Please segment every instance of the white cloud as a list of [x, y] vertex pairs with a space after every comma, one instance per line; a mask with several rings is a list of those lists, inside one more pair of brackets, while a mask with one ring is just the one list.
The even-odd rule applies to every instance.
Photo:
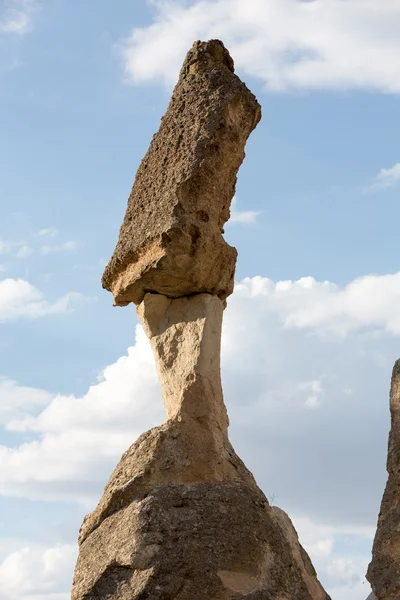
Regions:
[[0, 240], [0, 255], [7, 255], [15, 258], [22, 259], [26, 258], [31, 255], [34, 251], [32, 247], [28, 245], [25, 241], [11, 240]]
[[16, 258], [20, 258], [22, 259], [26, 258], [32, 254], [33, 253], [33, 249], [30, 246], [26, 245], [22, 245], [18, 250], [16, 254]]
[[74, 545], [59, 545], [51, 547], [42, 547], [37, 545], [27, 546], [10, 553], [0, 565], [0, 600], [68, 600], [72, 583], [72, 576], [74, 564], [76, 560], [77, 550]]
[[260, 211], [244, 211], [238, 210], [236, 197], [234, 197], [232, 201], [231, 208], [231, 213], [230, 218], [227, 224], [251, 224], [255, 223], [257, 218], [261, 213]]
[[77, 243], [74, 241], [68, 241], [58, 245], [45, 245], [41, 247], [40, 251], [42, 255], [46, 255], [54, 253], [62, 253], [66, 252], [67, 253], [75, 251], [77, 247]]
[[[372, 545], [375, 529], [371, 528], [343, 527], [338, 526], [334, 527], [318, 523], [307, 517], [294, 518], [294, 524], [302, 544], [308, 553], [318, 574], [319, 578], [323, 580], [324, 586], [333, 598], [343, 597], [347, 600], [365, 600], [371, 588], [364, 578], [370, 557], [369, 549]], [[344, 548], [349, 537], [368, 550], [363, 553], [354, 548]], [[349, 552], [353, 553], [351, 557], [345, 555]], [[343, 547], [338, 550], [337, 545]]]
[[0, 322], [9, 321], [21, 318], [36, 319], [47, 315], [67, 312], [72, 309], [75, 303], [83, 299], [82, 295], [78, 293], [70, 292], [59, 299], [52, 303], [44, 299], [43, 293], [27, 281], [20, 279], [8, 279], [0, 280]]
[[22, 418], [33, 409], [46, 406], [52, 399], [52, 395], [46, 391], [18, 385], [15, 381], [0, 377], [0, 395], [1, 399], [0, 408], [0, 424], [4, 425], [13, 419]]
[[157, 379], [150, 348], [141, 327], [137, 332], [136, 345], [129, 349], [127, 356], [121, 358], [102, 372], [98, 383], [90, 387], [86, 395], [80, 398], [73, 396], [56, 396], [36, 418], [27, 414], [24, 418], [14, 419], [8, 423], [8, 430], [36, 432], [40, 438], [13, 449], [0, 447], [1, 462], [5, 461], [5, 468], [0, 476], [0, 493], [27, 496], [31, 498], [64, 498], [92, 502], [111, 470], [116, 460], [135, 438], [148, 428], [163, 421], [164, 415]]
[[313, 277], [305, 277], [295, 281], [283, 281], [276, 283], [261, 277], [247, 278], [237, 286], [237, 290], [247, 298], [260, 296], [265, 297], [269, 310], [274, 311], [286, 328], [307, 328], [316, 330], [320, 335], [329, 333], [340, 336], [348, 335], [351, 331], [369, 328], [394, 334], [400, 334], [400, 316], [398, 309], [400, 298], [400, 273], [381, 275], [370, 275], [358, 278], [343, 288], [328, 281], [318, 283]]
[[315, 0], [308, 2], [297, 0], [197, 0], [186, 4], [175, 0], [158, 0], [152, 3], [155, 13], [153, 23], [146, 27], [134, 27], [129, 37], [120, 44], [127, 78], [137, 83], [161, 80], [169, 86], [176, 81], [184, 56], [195, 39], [221, 38], [232, 53], [238, 69], [261, 80], [269, 90], [364, 89], [397, 94], [400, 90], [400, 67], [397, 58], [400, 53], [400, 8], [398, 0]]
[[36, 235], [36, 237], [43, 238], [48, 238], [52, 239], [58, 236], [58, 232], [57, 228], [51, 227], [49, 228], [44, 228], [38, 231]]
[[366, 192], [372, 192], [393, 187], [400, 183], [400, 163], [396, 163], [393, 167], [386, 169], [387, 168], [382, 168], [375, 179], [374, 183], [363, 190]]
[[324, 391], [323, 386], [321, 381], [319, 379], [307, 382], [301, 382], [298, 387], [299, 392], [305, 392], [306, 398], [305, 396], [304, 407], [313, 409], [320, 406], [322, 395], [323, 397]]
[[34, 12], [37, 8], [37, 0], [6, 0], [0, 3], [0, 34], [23, 34], [30, 30], [32, 23], [32, 17]]
[[336, 582], [340, 585], [346, 585], [353, 586], [358, 583], [359, 583], [361, 579], [360, 575], [359, 570], [356, 565], [354, 560], [350, 558], [335, 558], [332, 562], [327, 568], [327, 574]]

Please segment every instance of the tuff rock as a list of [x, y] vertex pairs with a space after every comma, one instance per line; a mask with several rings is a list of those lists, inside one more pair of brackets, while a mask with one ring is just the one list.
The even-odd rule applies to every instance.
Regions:
[[243, 160], [246, 140], [260, 119], [261, 109], [255, 97], [234, 73], [233, 61], [221, 42], [214, 40], [205, 43], [197, 41], [188, 53], [166, 113], [137, 172], [115, 251], [103, 274], [103, 286], [114, 294], [115, 305], [140, 304], [146, 292], [154, 292], [174, 297], [206, 292], [225, 298], [233, 291], [233, 282], [237, 251], [226, 243], [222, 235], [224, 225], [230, 215], [230, 204], [235, 191], [236, 175]]
[[377, 600], [400, 600], [400, 594], [400, 359], [394, 365], [392, 374], [390, 396], [391, 427], [389, 436], [387, 466], [388, 478], [380, 509], [376, 533], [373, 546], [372, 559], [368, 569], [367, 576]]
[[[271, 507], [250, 472], [233, 450], [228, 437], [228, 417], [223, 398], [220, 373], [221, 328], [226, 296], [231, 292], [236, 252], [225, 243], [220, 232], [227, 217], [245, 141], [260, 115], [258, 102], [233, 73], [233, 62], [220, 41], [196, 42], [186, 58], [169, 110], [137, 176], [118, 245], [104, 277], [119, 305], [136, 301], [138, 315], [154, 352], [167, 418], [165, 423], [141, 435], [122, 457], [105, 488], [97, 508], [86, 517], [80, 531], [80, 547], [71, 600], [330, 600], [323, 588], [287, 514], [276, 507]], [[195, 240], [190, 236], [196, 226]], [[162, 190], [163, 174], [167, 180]]]

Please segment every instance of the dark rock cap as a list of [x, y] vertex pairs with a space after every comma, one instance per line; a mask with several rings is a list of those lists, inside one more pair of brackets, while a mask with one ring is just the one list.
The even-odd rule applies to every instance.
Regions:
[[230, 215], [230, 204], [235, 191], [237, 172], [244, 158], [244, 147], [248, 137], [261, 118], [261, 109], [255, 97], [234, 73], [233, 61], [221, 41], [212, 40], [208, 42], [195, 42], [185, 60], [167, 111], [137, 172], [115, 251], [103, 274], [102, 285], [114, 294], [115, 304], [122, 306], [131, 302], [140, 303], [147, 292], [160, 293], [172, 298], [204, 292], [214, 294], [224, 299], [233, 291], [234, 275], [237, 252], [223, 238], [223, 227]]

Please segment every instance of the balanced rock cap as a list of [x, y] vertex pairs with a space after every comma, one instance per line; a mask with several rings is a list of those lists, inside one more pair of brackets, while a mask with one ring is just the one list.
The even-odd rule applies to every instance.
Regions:
[[245, 156], [244, 149], [247, 139], [261, 118], [261, 109], [255, 97], [235, 74], [233, 61], [223, 44], [218, 39], [205, 42], [196, 41], [187, 55], [166, 113], [137, 172], [116, 248], [102, 278], [103, 287], [113, 292], [115, 305], [123, 306], [132, 302], [139, 304], [147, 292], [158, 293], [173, 298], [200, 293], [208, 293], [219, 296], [223, 300], [232, 293], [237, 252], [223, 238], [223, 226], [230, 216], [230, 205], [234, 194], [238, 170]]

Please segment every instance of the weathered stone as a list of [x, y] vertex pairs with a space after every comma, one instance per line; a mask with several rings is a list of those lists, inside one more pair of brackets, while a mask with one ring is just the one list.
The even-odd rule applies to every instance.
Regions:
[[392, 376], [390, 396], [391, 428], [389, 436], [387, 465], [388, 479], [381, 505], [373, 548], [372, 559], [368, 569], [367, 578], [370, 582], [377, 600], [400, 600], [400, 594], [400, 359], [394, 365]]
[[202, 294], [186, 298], [172, 299], [156, 294], [147, 294], [137, 311], [151, 343], [155, 357], [168, 419], [166, 424], [143, 434], [122, 458], [105, 489], [103, 497], [95, 511], [86, 518], [81, 530], [81, 541], [106, 517], [125, 503], [147, 494], [155, 487], [160, 485], [230, 481], [243, 481], [256, 488], [255, 480], [234, 452], [228, 440], [228, 420], [222, 392], [220, 373], [220, 347], [223, 306], [218, 297], [207, 294]]
[[233, 290], [233, 281], [237, 252], [222, 239], [223, 227], [230, 215], [230, 205], [235, 189], [237, 172], [243, 160], [246, 140], [260, 119], [261, 109], [255, 97], [234, 73], [233, 62], [228, 52], [219, 40], [195, 43], [186, 58], [166, 113], [137, 172], [116, 249], [103, 275], [103, 287], [113, 292], [116, 305], [122, 306], [131, 302], [140, 303], [146, 292], [156, 292], [171, 297], [177, 297], [204, 292], [215, 294], [224, 300]]
[[154, 350], [168, 418], [166, 423], [142, 435], [124, 455], [112, 475], [96, 510], [86, 517], [81, 529], [79, 557], [75, 573], [72, 600], [133, 600], [137, 599], [222, 600], [330, 600], [323, 589], [287, 515], [277, 508], [271, 508], [253, 477], [233, 450], [227, 435], [227, 419], [220, 379], [220, 342], [223, 304], [216, 296], [201, 294], [187, 298], [171, 299], [161, 295], [147, 294], [137, 311]]
[[261, 116], [257, 101], [233, 72], [233, 62], [220, 41], [204, 43], [196, 42], [187, 57], [167, 112], [136, 177], [116, 251], [105, 272], [102, 283], [113, 292], [116, 304], [138, 303], [137, 312], [151, 344], [156, 361], [167, 417], [166, 423], [142, 435], [122, 457], [107, 484], [97, 508], [85, 518], [80, 534], [80, 550], [74, 578], [71, 600], [329, 600], [286, 513], [270, 506], [251, 474], [234, 451], [228, 439], [228, 417], [223, 398], [220, 375], [221, 329], [225, 297], [232, 292], [236, 253], [221, 237], [247, 138]]
[[309, 558], [298, 543], [297, 536], [287, 516], [269, 506], [262, 493], [240, 482], [203, 483], [156, 486], [146, 497], [132, 502], [108, 518], [82, 543], [75, 578], [72, 600], [146, 600], [329, 600], [318, 582]]

